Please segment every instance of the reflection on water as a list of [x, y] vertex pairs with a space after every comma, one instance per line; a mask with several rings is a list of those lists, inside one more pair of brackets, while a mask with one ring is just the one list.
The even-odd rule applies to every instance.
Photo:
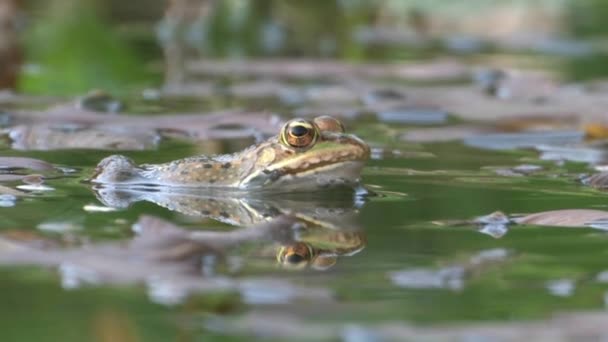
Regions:
[[[229, 276], [238, 273], [246, 262], [240, 255], [229, 256], [229, 251], [245, 244], [254, 244], [254, 249], [263, 250], [270, 245], [274, 250], [288, 248], [298, 242], [295, 229], [303, 229], [296, 218], [282, 216], [268, 222], [229, 232], [196, 232], [185, 230], [161, 219], [144, 216], [134, 225], [135, 237], [129, 242], [84, 245], [80, 247], [63, 249], [50, 246], [41, 249], [38, 238], [16, 239], [12, 237], [1, 238], [2, 250], [0, 262], [4, 264], [32, 264], [58, 267], [64, 289], [74, 289], [86, 285], [145, 283], [151, 300], [164, 304], [176, 304], [182, 302], [190, 293], [235, 291], [241, 294], [245, 302], [268, 303], [287, 303], [300, 297], [312, 300], [326, 299], [330, 296], [326, 289], [300, 286], [278, 278], [237, 279]], [[317, 254], [321, 251], [316, 242], [308, 244]], [[340, 254], [341, 248], [323, 250], [330, 250]]]
[[[573, 41], [544, 30], [546, 36], [534, 37], [502, 22], [524, 22], [531, 33], [556, 24], [534, 11], [499, 7], [500, 18], [468, 4], [453, 18], [472, 17], [473, 31], [460, 35], [445, 7], [429, 6], [427, 1], [413, 1], [407, 9], [399, 0], [364, 8], [363, 2], [342, 1], [293, 5], [275, 1], [252, 2], [172, 1], [158, 30], [167, 59], [149, 65], [156, 73], [166, 64], [166, 84], [150, 84], [118, 99], [98, 90], [73, 100], [0, 92], [0, 263], [3, 271], [0, 340], [46, 340], [52, 331], [60, 341], [83, 341], [87, 328], [102, 340], [189, 340], [260, 336], [286, 340], [346, 340], [456, 339], [513, 340], [604, 337], [606, 314], [579, 312], [605, 309], [608, 288], [606, 183], [607, 83], [577, 84], [562, 80], [559, 70], [547, 69], [571, 57], [604, 52], [599, 41]], [[334, 115], [371, 147], [371, 160], [363, 170], [363, 185], [375, 193], [318, 190], [302, 196], [289, 193], [287, 183], [279, 194], [138, 187], [92, 186], [89, 182], [95, 165], [115, 151], [139, 163], [156, 164], [202, 154], [210, 156], [238, 152], [279, 132], [281, 122], [299, 116]], [[93, 68], [93, 82], [100, 85], [99, 60], [125, 61], [114, 50], [96, 46], [88, 60], [53, 38], [49, 46], [73, 62], [27, 65], [27, 78], [43, 77], [25, 90], [66, 83], [64, 91], [87, 86], [85, 71]], [[289, 55], [342, 55], [350, 61], [306, 59], [215, 59], [211, 56], [252, 53], [261, 57], [286, 50]], [[114, 32], [94, 24], [98, 30], [74, 37], [93, 44]], [[553, 56], [486, 55], [485, 51], [545, 51]], [[226, 35], [241, 42], [262, 41], [262, 48], [233, 46]], [[114, 67], [102, 76], [118, 80], [132, 76]], [[430, 58], [438, 49], [475, 55]], [[561, 16], [568, 12], [567, 2], [559, 2], [551, 13]], [[373, 63], [364, 58], [370, 55], [391, 59], [395, 63]], [[486, 31], [486, 27], [523, 32], [521, 36]], [[201, 11], [174, 12], [179, 4], [191, 4]], [[413, 53], [425, 53], [424, 60], [409, 60]], [[141, 33], [123, 28], [132, 40]], [[219, 22], [203, 22], [210, 12]], [[404, 15], [408, 24], [393, 26]], [[172, 40], [184, 33], [186, 41]]]
[[[333, 201], [325, 195], [325, 201], [308, 196], [303, 197], [285, 195], [280, 198], [236, 197], [228, 192], [183, 191], [159, 190], [154, 191], [102, 188], [95, 189], [96, 195], [105, 205], [123, 209], [137, 201], [148, 201], [191, 217], [208, 218], [242, 227], [229, 231], [190, 231], [160, 219], [143, 215], [133, 227], [135, 237], [126, 243], [85, 244], [79, 247], [63, 249], [55, 248], [36, 249], [31, 239], [19, 240], [3, 237], [0, 261], [4, 264], [34, 264], [58, 267], [64, 289], [74, 289], [85, 285], [145, 283], [151, 300], [165, 304], [176, 304], [185, 300], [189, 293], [235, 291], [240, 294], [246, 303], [288, 303], [298, 298], [323, 299], [329, 296], [327, 290], [300, 286], [278, 278], [240, 279], [233, 278], [252, 260], [265, 259], [268, 264], [278, 261], [279, 265], [292, 269], [311, 268], [324, 271], [335, 265], [339, 257], [354, 255], [366, 246], [366, 238], [356, 219], [361, 201], [355, 201], [353, 190], [336, 192]], [[58, 224], [44, 223], [43, 231], [68, 232], [72, 229], [58, 228]], [[245, 254], [237, 252], [245, 246], [250, 250]]]
[[316, 269], [326, 269], [334, 265], [338, 256], [355, 254], [365, 247], [366, 241], [357, 218], [358, 213], [365, 200], [361, 192], [350, 189], [337, 189], [316, 194], [249, 194], [237, 191], [202, 189], [196, 190], [163, 188], [151, 189], [119, 189], [95, 185], [94, 190], [97, 197], [102, 203], [111, 208], [126, 208], [137, 201], [147, 201], [191, 217], [202, 217], [237, 226], [249, 226], [271, 222], [278, 217], [285, 216], [291, 217], [298, 228], [294, 232], [293, 241], [285, 241], [279, 246], [276, 258], [280, 264], [292, 268], [299, 268], [310, 266]]

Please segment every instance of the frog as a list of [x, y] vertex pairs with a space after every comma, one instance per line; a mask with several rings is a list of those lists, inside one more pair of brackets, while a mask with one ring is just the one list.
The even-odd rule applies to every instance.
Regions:
[[291, 119], [284, 124], [277, 135], [237, 153], [212, 156], [195, 156], [160, 164], [146, 164], [138, 165], [130, 158], [120, 155], [114, 155], [104, 158], [96, 167], [93, 176], [88, 180], [93, 184], [117, 187], [128, 186], [156, 187], [161, 186], [195, 188], [224, 188], [244, 190], [277, 189], [286, 191], [299, 190], [315, 190], [334, 186], [359, 184], [362, 169], [370, 156], [370, 147], [361, 139], [354, 135], [346, 133], [344, 126], [339, 120], [328, 116], [320, 116], [311, 120], [300, 118]]

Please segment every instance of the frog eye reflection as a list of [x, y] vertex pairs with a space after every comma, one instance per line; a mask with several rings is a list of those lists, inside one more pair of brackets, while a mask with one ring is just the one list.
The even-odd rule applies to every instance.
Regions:
[[312, 146], [318, 138], [318, 128], [312, 122], [301, 119], [294, 119], [294, 120], [287, 122], [281, 132], [281, 142], [291, 147], [302, 148]]
[[281, 247], [277, 254], [277, 261], [283, 266], [290, 268], [297, 269], [301, 269], [307, 267], [314, 253], [312, 249], [306, 244], [302, 243], [297, 243], [294, 245]]

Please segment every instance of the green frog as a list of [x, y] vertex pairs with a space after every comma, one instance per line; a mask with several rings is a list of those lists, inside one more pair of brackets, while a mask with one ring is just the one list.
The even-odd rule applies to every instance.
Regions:
[[366, 143], [354, 135], [346, 134], [341, 122], [331, 117], [321, 116], [313, 120], [293, 119], [284, 124], [278, 135], [236, 154], [213, 156], [199, 156], [182, 159], [162, 164], [145, 164], [138, 166], [129, 158], [118, 155], [107, 157], [99, 163], [90, 181], [94, 183], [115, 186], [156, 186], [214, 188], [227, 188], [244, 190], [263, 189], [278, 189], [282, 191], [303, 190], [311, 190], [338, 185], [353, 185], [359, 182], [361, 171], [370, 154], [370, 148]]

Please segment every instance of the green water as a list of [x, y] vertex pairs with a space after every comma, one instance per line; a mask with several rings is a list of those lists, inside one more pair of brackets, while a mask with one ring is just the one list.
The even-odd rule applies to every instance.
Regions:
[[[509, 213], [525, 213], [564, 208], [606, 209], [605, 194], [580, 186], [573, 178], [582, 166], [575, 164], [555, 165], [538, 159], [533, 151], [503, 152], [479, 150], [452, 143], [415, 146], [418, 152], [429, 152], [423, 157], [389, 157], [370, 161], [363, 174], [363, 183], [378, 194], [365, 200], [357, 219], [367, 237], [367, 246], [354, 256], [340, 256], [336, 265], [326, 271], [291, 271], [278, 268], [273, 257], [257, 258], [251, 247], [238, 250], [246, 265], [237, 273], [227, 274], [236, 279], [268, 277], [290, 281], [301, 286], [328, 289], [333, 301], [306, 300], [280, 304], [245, 304], [237, 294], [224, 293], [195, 295], [178, 305], [168, 306], [152, 303], [141, 285], [117, 286], [90, 286], [69, 290], [62, 289], [61, 280], [55, 270], [35, 267], [2, 267], [2, 300], [0, 311], [3, 340], [35, 340], [80, 341], [100, 336], [100, 329], [144, 340], [199, 340], [202, 336], [224, 338], [246, 334], [241, 331], [206, 329], [208, 319], [236, 319], [250, 312], [285, 314], [307, 322], [369, 325], [392, 321], [428, 323], [542, 319], [558, 312], [577, 310], [602, 310], [605, 286], [594, 281], [595, 275], [606, 268], [607, 236], [600, 231], [583, 228], [562, 228], [514, 226], [500, 240], [480, 233], [474, 225], [442, 226], [432, 222], [474, 218], [499, 210]], [[56, 190], [18, 201], [14, 207], [1, 209], [0, 230], [34, 230], [42, 222], [73, 222], [83, 229], [68, 233], [100, 242], [131, 239], [130, 226], [142, 213], [162, 217], [195, 230], [215, 229], [222, 224], [208, 220], [193, 220], [150, 203], [139, 202], [127, 209], [110, 213], [89, 213], [82, 209], [87, 204], [101, 205], [87, 184], [81, 183], [98, 161], [110, 153], [102, 151], [80, 151], [20, 153], [4, 149], [2, 155], [30, 156], [77, 169], [76, 174], [47, 181]], [[435, 269], [448, 266], [467, 264], [472, 256], [494, 248], [508, 251], [506, 258], [469, 268], [459, 288], [402, 288], [391, 281], [391, 272], [420, 267]], [[139, 161], [175, 159], [193, 153], [188, 144], [165, 141], [157, 151], [126, 153]], [[523, 177], [500, 177], [485, 167], [514, 166], [522, 163], [542, 165], [545, 173]], [[558, 279], [571, 279], [576, 286], [568, 296], [554, 296], [546, 289], [546, 283]], [[365, 134], [366, 123], [351, 122], [363, 139], [376, 146], [375, 136]], [[42, 232], [43, 237], [56, 238], [60, 233]], [[413, 147], [402, 143], [395, 143], [393, 149]]]
[[[55, 263], [46, 267], [41, 259], [31, 265], [5, 265], [0, 267], [0, 341], [227, 341], [269, 337], [276, 340], [349, 340], [340, 334], [350, 326], [373, 328], [385, 323], [408, 324], [425, 327], [474, 324], [482, 322], [535, 322], [557, 314], [605, 310], [608, 285], [595, 280], [598, 273], [608, 269], [608, 236], [603, 230], [512, 225], [500, 239], [483, 233], [474, 223], [450, 224], [501, 211], [510, 215], [560, 209], [608, 209], [607, 194], [582, 186], [577, 179], [580, 172], [590, 172], [587, 164], [566, 162], [562, 164], [541, 160], [533, 150], [493, 151], [470, 148], [459, 142], [416, 144], [400, 141], [400, 133], [420, 127], [383, 123], [368, 115], [345, 121], [347, 128], [384, 154], [368, 162], [361, 180], [371, 195], [362, 197], [302, 198], [284, 206], [297, 213], [333, 208], [355, 213], [354, 222], [338, 229], [358, 227], [366, 242], [357, 253], [338, 255], [335, 265], [325, 270], [290, 270], [279, 266], [270, 243], [250, 242], [230, 250], [216, 268], [216, 276], [239, 282], [261, 279], [285, 282], [298, 291], [321, 291], [325, 296], [253, 303], [236, 289], [195, 292], [174, 304], [159, 303], [142, 281], [108, 284], [106, 278], [71, 288]], [[25, 33], [26, 61], [31, 64], [22, 75], [19, 89], [27, 94], [79, 96], [91, 88], [102, 87], [126, 99], [128, 112], [135, 115], [153, 115], [176, 112], [205, 112], [234, 107], [280, 113], [285, 120], [300, 107], [271, 101], [227, 97], [143, 99], [140, 90], [161, 85], [162, 52], [155, 35], [164, 4], [133, 10], [115, 4], [111, 9], [123, 15], [113, 18], [100, 1], [55, 1], [47, 8], [28, 2], [32, 23]], [[416, 9], [433, 14], [433, 1], [392, 1], [389, 10], [407, 3], [412, 10], [395, 13], [395, 19], [382, 12], [382, 1], [371, 7], [364, 2], [320, 1], [299, 4], [266, 0], [245, 7], [240, 1], [226, 1], [207, 24], [208, 40], [190, 42], [195, 58], [248, 56], [267, 57], [327, 57], [350, 61], [400, 61], [453, 54], [468, 63], [487, 58], [495, 50], [485, 47], [464, 56], [433, 43], [422, 46], [380, 46], [359, 44], [352, 34], [361, 26], [369, 26], [386, 16], [389, 25], [416, 24]], [[0, 156], [34, 157], [75, 171], [67, 174], [50, 172], [45, 184], [55, 189], [18, 199], [12, 207], [0, 207], [0, 234], [26, 232], [75, 250], [79, 245], [126, 244], [134, 240], [132, 226], [143, 214], [162, 218], [189, 231], [237, 231], [241, 229], [206, 218], [190, 217], [146, 201], [133, 202], [128, 208], [110, 212], [91, 212], [84, 208], [103, 206], [86, 180], [100, 160], [114, 152], [95, 150], [15, 151], [4, 140], [0, 140]], [[605, 48], [588, 55], [570, 58], [521, 54], [535, 65], [563, 67], [565, 78], [586, 79], [606, 73]], [[570, 34], [593, 38], [605, 32], [605, 5], [598, 0], [585, 7], [571, 0], [564, 27]], [[165, 139], [153, 150], [120, 152], [142, 163], [164, 162], [196, 154], [202, 148], [189, 141]], [[500, 176], [492, 170], [524, 164], [543, 166], [541, 172], [519, 177]], [[276, 50], [261, 47], [263, 27], [268, 25], [287, 37]], [[219, 153], [235, 152], [252, 143], [252, 139], [227, 140], [207, 142]], [[412, 270], [422, 272], [408, 280], [434, 279], [406, 287], [396, 279]], [[236, 76], [211, 80], [218, 89], [249, 78]], [[8, 103], [3, 108], [44, 108], [38, 102]], [[49, 222], [77, 228], [57, 232], [40, 228]], [[388, 80], [374, 80], [370, 85], [391, 88]], [[319, 37], [329, 38], [331, 50], [325, 51]], [[466, 13], [479, 4], [475, 0], [460, 9]], [[240, 260], [236, 272], [229, 267], [231, 259]], [[452, 116], [445, 125], [464, 123]], [[313, 81], [296, 80], [297, 85], [314, 85]], [[21, 182], [2, 182], [13, 189]], [[199, 275], [201, 285], [210, 277]], [[76, 9], [82, 15], [65, 15]], [[197, 80], [210, 81], [199, 74]], [[124, 265], [115, 262], [116, 271]], [[547, 1], [556, 6], [563, 2]]]

